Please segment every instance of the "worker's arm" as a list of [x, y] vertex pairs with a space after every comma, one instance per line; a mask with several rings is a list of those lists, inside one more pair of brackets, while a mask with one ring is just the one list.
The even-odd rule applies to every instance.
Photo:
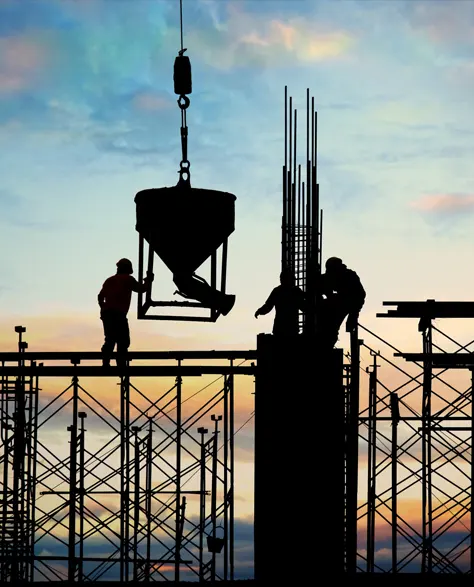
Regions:
[[320, 298], [324, 295], [324, 296], [328, 297], [332, 295], [333, 295], [333, 291], [327, 275], [323, 273], [320, 277], [318, 292]]
[[151, 273], [152, 274], [147, 274], [147, 276], [141, 285], [136, 279], [132, 277], [132, 291], [134, 291], [138, 293], [144, 293], [150, 290], [151, 289], [151, 285], [154, 279], [154, 275]]
[[275, 305], [275, 290], [273, 290], [269, 297], [263, 306], [260, 307], [255, 313], [255, 318], [258, 318], [259, 315], [264, 315], [268, 314], [274, 307]]
[[102, 287], [98, 295], [98, 303], [101, 309], [102, 309], [105, 301], [104, 291]]

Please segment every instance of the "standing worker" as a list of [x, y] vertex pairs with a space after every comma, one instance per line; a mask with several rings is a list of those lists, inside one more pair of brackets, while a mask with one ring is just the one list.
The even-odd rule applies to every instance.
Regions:
[[264, 305], [255, 312], [255, 319], [260, 315], [268, 314], [275, 307], [275, 317], [273, 327], [273, 334], [277, 336], [293, 336], [299, 334], [299, 330], [298, 311], [305, 309], [305, 297], [303, 292], [299, 287], [294, 284], [294, 276], [290, 269], [286, 269], [280, 273], [280, 285], [274, 288]]
[[126, 354], [130, 344], [130, 336], [127, 315], [130, 307], [132, 291], [143, 293], [150, 290], [154, 275], [147, 276], [142, 285], [132, 276], [133, 268], [131, 261], [124, 258], [117, 262], [117, 273], [105, 281], [98, 296], [98, 302], [101, 309], [100, 317], [103, 323], [105, 341], [102, 347], [103, 359], [103, 367], [110, 367], [110, 358], [117, 344], [117, 367], [124, 367], [126, 363]]
[[356, 272], [347, 268], [340, 258], [332, 257], [326, 260], [326, 271], [321, 277], [321, 294], [325, 296], [318, 310], [319, 323], [318, 328], [320, 340], [323, 347], [332, 349], [337, 341], [340, 327], [347, 315], [346, 331], [351, 332], [356, 328], [360, 311], [365, 301], [366, 293]]

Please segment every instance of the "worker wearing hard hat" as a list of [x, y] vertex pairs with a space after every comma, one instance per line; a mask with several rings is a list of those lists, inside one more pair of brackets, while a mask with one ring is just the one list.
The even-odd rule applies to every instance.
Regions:
[[365, 301], [366, 293], [356, 272], [347, 268], [340, 258], [332, 257], [326, 260], [325, 267], [326, 271], [321, 277], [321, 288], [320, 293], [324, 296], [318, 309], [318, 337], [325, 348], [333, 348], [337, 341], [340, 327], [347, 316], [346, 328], [347, 332], [351, 332], [356, 328], [360, 311]]
[[130, 307], [132, 292], [145, 292], [150, 289], [153, 278], [152, 274], [146, 277], [141, 285], [132, 275], [134, 269], [130, 260], [123, 258], [117, 262], [117, 273], [105, 281], [98, 296], [98, 302], [101, 309], [101, 319], [103, 323], [105, 341], [102, 347], [103, 359], [103, 366], [110, 367], [110, 358], [117, 344], [117, 366], [122, 367], [126, 365], [126, 355], [130, 342], [130, 336], [127, 315]]

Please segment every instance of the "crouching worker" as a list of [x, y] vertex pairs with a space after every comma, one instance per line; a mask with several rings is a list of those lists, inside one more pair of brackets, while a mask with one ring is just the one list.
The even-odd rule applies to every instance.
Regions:
[[318, 309], [318, 335], [321, 346], [326, 349], [332, 349], [338, 341], [340, 327], [347, 316], [346, 331], [351, 332], [356, 328], [360, 311], [365, 301], [366, 293], [356, 272], [347, 268], [340, 258], [332, 257], [326, 261], [326, 271], [321, 277], [321, 294], [325, 296]]
[[101, 309], [100, 317], [103, 323], [105, 341], [102, 347], [103, 359], [103, 367], [110, 367], [110, 359], [117, 344], [117, 367], [126, 367], [126, 356], [130, 343], [130, 336], [127, 315], [130, 307], [132, 292], [145, 292], [150, 290], [154, 275], [147, 276], [142, 285], [132, 276], [133, 270], [131, 261], [127, 259], [121, 259], [117, 264], [117, 273], [105, 281], [98, 296], [98, 302]]

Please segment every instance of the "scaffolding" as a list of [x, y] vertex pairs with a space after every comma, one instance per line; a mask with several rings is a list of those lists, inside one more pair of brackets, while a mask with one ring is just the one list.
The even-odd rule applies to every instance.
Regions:
[[[2, 582], [52, 580], [75, 582], [106, 580], [133, 581], [180, 580], [216, 581], [234, 579], [234, 543], [235, 379], [255, 372], [248, 362], [256, 357], [253, 351], [130, 353], [130, 361], [155, 361], [153, 365], [129, 366], [124, 374], [117, 369], [84, 364], [101, 360], [101, 353], [25, 353], [27, 346], [21, 338], [25, 328], [20, 328], [20, 349], [18, 353], [1, 353], [0, 424], [2, 443], [0, 494], [1, 498], [0, 573]], [[87, 383], [98, 377], [118, 382], [113, 392], [103, 397]], [[186, 393], [186, 382], [214, 375], [202, 390]], [[70, 382], [67, 387], [50, 390], [51, 384], [68, 375]], [[39, 381], [47, 381], [49, 386], [40, 390]], [[140, 380], [151, 382], [151, 393]], [[200, 366], [186, 365], [197, 360]], [[48, 363], [69, 362], [66, 366]]]
[[[360, 448], [357, 520], [357, 572], [376, 573], [468, 574], [472, 572], [472, 490], [473, 470], [472, 449], [473, 427], [472, 402], [472, 374], [474, 370], [474, 355], [468, 350], [473, 341], [463, 345], [434, 324], [435, 319], [461, 319], [474, 318], [474, 302], [439, 302], [428, 300], [424, 302], [383, 302], [388, 306], [397, 306], [379, 317], [417, 319], [422, 341], [422, 353], [404, 353], [365, 327], [359, 326], [372, 343], [359, 341], [367, 360], [365, 386], [359, 390], [364, 403], [359, 410], [358, 427]], [[468, 386], [462, 389], [448, 378], [455, 368], [469, 371]], [[393, 358], [375, 350], [375, 345], [382, 345], [393, 354]], [[357, 368], [357, 362], [351, 361], [353, 370]], [[403, 367], [402, 359], [408, 362], [408, 368]]]
[[[2, 443], [0, 460], [1, 466], [1, 484], [2, 490], [0, 499], [1, 511], [0, 550], [0, 580], [4, 583], [15, 579], [26, 582], [31, 581], [33, 577], [36, 500], [36, 467], [38, 399], [38, 377], [28, 377], [22, 374], [14, 378], [5, 377], [3, 370], [0, 376], [0, 435]], [[15, 327], [18, 334], [18, 364], [21, 369], [24, 364], [24, 354], [28, 344], [23, 339], [24, 327]]]

